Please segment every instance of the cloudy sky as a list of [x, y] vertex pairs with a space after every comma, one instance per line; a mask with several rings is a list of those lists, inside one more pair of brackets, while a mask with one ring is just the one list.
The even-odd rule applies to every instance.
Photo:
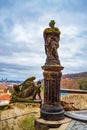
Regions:
[[87, 17], [87, 0], [0, 0], [0, 79], [5, 78], [11, 79], [14, 80], [23, 80], [31, 76], [36, 76], [37, 80], [43, 78], [43, 76], [41, 66], [43, 66], [45, 62], [46, 57], [44, 47], [43, 30], [47, 27], [50, 20], [53, 19], [56, 21], [56, 25], [60, 30], [61, 32], [60, 47], [58, 50], [59, 55], [62, 67], [63, 65], [64, 67], [63, 74], [70, 73], [75, 73], [87, 71]]

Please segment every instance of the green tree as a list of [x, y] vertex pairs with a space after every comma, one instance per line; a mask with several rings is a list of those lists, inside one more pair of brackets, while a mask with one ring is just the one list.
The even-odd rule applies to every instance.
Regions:
[[80, 79], [78, 82], [79, 86], [79, 89], [83, 90], [87, 90], [87, 78], [82, 78], [84, 79]]

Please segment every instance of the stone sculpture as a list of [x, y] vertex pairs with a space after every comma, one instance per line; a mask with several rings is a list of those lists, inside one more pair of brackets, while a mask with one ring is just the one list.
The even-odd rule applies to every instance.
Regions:
[[57, 27], [53, 26], [55, 25], [55, 21], [53, 20], [51, 20], [49, 24], [50, 28], [46, 28], [44, 31], [43, 36], [44, 34], [45, 48], [45, 52], [47, 56], [45, 65], [49, 65], [60, 64], [59, 58], [57, 50], [59, 46], [60, 35], [60, 31]]
[[11, 100], [15, 102], [18, 101], [32, 101], [36, 99], [36, 98], [37, 93], [40, 100], [41, 100], [40, 92], [42, 91], [40, 91], [41, 85], [41, 81], [38, 81], [36, 86], [34, 82], [35, 78], [36, 77], [31, 77], [27, 79], [23, 82], [23, 83], [19, 85], [15, 85], [13, 86], [14, 92], [13, 92]]

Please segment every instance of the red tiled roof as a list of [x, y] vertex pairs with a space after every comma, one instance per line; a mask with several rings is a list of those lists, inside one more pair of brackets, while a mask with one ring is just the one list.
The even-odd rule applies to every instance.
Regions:
[[0, 100], [10, 100], [11, 97], [10, 96], [8, 93], [5, 93], [0, 95]]

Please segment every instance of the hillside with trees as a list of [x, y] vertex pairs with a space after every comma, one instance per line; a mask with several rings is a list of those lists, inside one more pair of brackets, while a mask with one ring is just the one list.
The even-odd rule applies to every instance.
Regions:
[[82, 73], [68, 74], [63, 75], [61, 81], [61, 88], [70, 89], [74, 89], [87, 90], [87, 72], [82, 72]]
[[70, 74], [65, 74], [62, 76], [62, 80], [64, 78], [73, 79], [86, 78], [87, 78], [87, 72], [82, 72], [80, 73], [76, 73], [72, 74], [74, 73]]
[[[81, 72], [81, 73], [67, 74], [63, 75], [61, 79], [61, 88], [66, 89], [74, 89], [87, 90], [87, 72]], [[44, 81], [42, 78], [41, 83], [42, 81], [42, 88], [44, 85]]]

